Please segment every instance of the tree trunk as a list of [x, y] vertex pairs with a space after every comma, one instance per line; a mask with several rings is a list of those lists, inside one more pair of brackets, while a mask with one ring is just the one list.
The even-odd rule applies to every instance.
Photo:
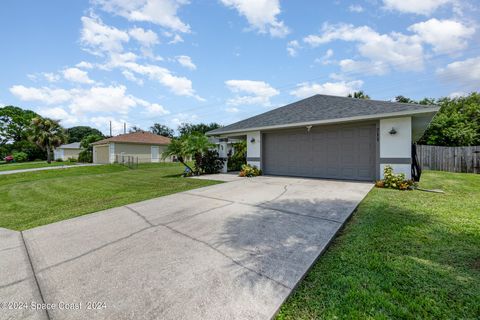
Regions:
[[51, 144], [47, 143], [47, 163], [50, 164], [51, 162], [51, 150], [50, 145]]
[[178, 157], [179, 162], [181, 163], [193, 173], [193, 172], [192, 168], [185, 163], [183, 157]]

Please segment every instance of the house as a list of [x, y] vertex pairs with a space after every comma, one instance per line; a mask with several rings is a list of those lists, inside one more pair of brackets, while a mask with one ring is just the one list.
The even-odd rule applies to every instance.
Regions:
[[170, 142], [170, 138], [157, 135], [149, 132], [140, 131], [132, 133], [123, 134], [98, 141], [99, 142], [92, 143], [93, 149], [93, 163], [104, 164], [122, 162], [126, 162], [129, 157], [135, 162], [144, 163], [166, 161], [172, 161], [172, 158], [162, 159], [162, 154]]
[[79, 155], [82, 150], [80, 146], [80, 142], [73, 142], [75, 143], [64, 144], [54, 149], [54, 160], [61, 160], [65, 161], [71, 158], [73, 159], [77, 159], [78, 160]]
[[369, 181], [383, 177], [383, 168], [387, 165], [391, 165], [396, 173], [404, 173], [410, 179], [412, 166], [412, 143], [420, 139], [435, 113], [439, 110], [438, 106], [399, 103], [323, 95], [316, 95], [305, 99], [206, 133], [221, 139], [242, 138], [247, 140], [247, 162], [262, 169], [265, 174]]

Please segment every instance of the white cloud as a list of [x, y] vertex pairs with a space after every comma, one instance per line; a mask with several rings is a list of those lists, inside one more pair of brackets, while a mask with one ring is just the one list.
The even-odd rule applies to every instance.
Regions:
[[466, 60], [458, 61], [448, 64], [445, 68], [441, 68], [437, 69], [437, 73], [440, 77], [442, 79], [449, 82], [465, 86], [465, 89], [472, 90], [480, 90], [480, 56], [476, 57], [467, 59]]
[[57, 74], [53, 73], [49, 73], [45, 72], [46, 73], [42, 73], [42, 74], [47, 81], [52, 83], [60, 80], [60, 76]]
[[357, 91], [362, 87], [364, 81], [358, 80], [346, 82], [347, 81], [333, 82], [327, 82], [322, 84], [306, 82], [298, 84], [296, 89], [290, 92], [290, 94], [302, 99], [312, 96], [316, 94], [322, 94], [340, 96], [346, 96], [350, 93]]
[[237, 0], [220, 0], [225, 6], [236, 9], [240, 15], [245, 16], [251, 27], [261, 33], [268, 33], [273, 37], [285, 37], [290, 31], [283, 21], [277, 19], [277, 17], [281, 12], [279, 0], [255, 0], [251, 1]]
[[364, 9], [361, 5], [355, 4], [353, 4], [349, 6], [349, 11], [351, 12], [360, 13], [364, 11]]
[[297, 56], [298, 53], [298, 49], [302, 48], [297, 40], [292, 40], [287, 43], [287, 51], [289, 55], [293, 57]]
[[240, 94], [247, 94], [245, 95], [238, 95], [231, 99], [229, 99], [227, 103], [234, 106], [250, 104], [257, 104], [265, 106], [270, 106], [271, 104], [270, 99], [275, 96], [281, 93], [267, 83], [263, 81], [241, 80], [229, 80], [225, 82], [230, 91]]
[[111, 123], [112, 130], [112, 134], [114, 135], [123, 134], [124, 130], [125, 123], [127, 128], [132, 126], [132, 124], [122, 118], [118, 119], [112, 117], [102, 116], [97, 116], [89, 119], [89, 122], [93, 124], [93, 126], [97, 128], [101, 131], [106, 134], [109, 134], [110, 124]]
[[328, 49], [324, 55], [320, 58], [317, 58], [313, 61], [316, 63], [320, 63], [324, 65], [327, 65], [333, 63], [333, 61], [329, 59], [333, 56], [334, 52], [332, 49]]
[[142, 28], [135, 27], [137, 28], [130, 29], [128, 33], [131, 37], [138, 41], [142, 46], [149, 47], [158, 44], [159, 42], [157, 34], [151, 30], [145, 30]]
[[190, 26], [181, 21], [177, 14], [177, 12], [180, 7], [189, 3], [187, 0], [93, 0], [93, 2], [99, 5], [103, 10], [123, 17], [131, 21], [135, 21], [150, 22], [177, 32], [182, 32], [186, 33], [190, 32]]
[[136, 77], [132, 72], [127, 70], [123, 70], [122, 73], [127, 80], [137, 83], [139, 85], [143, 85], [143, 80]]
[[177, 113], [171, 120], [172, 123], [177, 126], [183, 123], [193, 123], [197, 121], [198, 120], [198, 116], [194, 114], [184, 113]]
[[227, 108], [224, 110], [230, 113], [238, 113], [240, 110], [238, 108], [234, 107], [231, 107]]
[[350, 59], [344, 59], [339, 62], [339, 66], [341, 67], [342, 72], [347, 73], [362, 74], [379, 75], [383, 75], [387, 73], [389, 68], [386, 64], [380, 61], [358, 61]]
[[196, 66], [192, 61], [190, 57], [185, 55], [181, 55], [176, 57], [177, 60], [182, 66], [187, 68], [191, 70], [196, 70], [197, 67]]
[[84, 61], [80, 61], [82, 62], [76, 64], [75, 66], [79, 68], [90, 69], [94, 68], [93, 67], [93, 64], [89, 62]]
[[10, 92], [19, 99], [23, 101], [40, 101], [46, 104], [56, 104], [63, 103], [70, 100], [72, 97], [70, 91], [63, 89], [54, 89], [46, 87], [38, 88], [30, 87], [26, 87], [22, 85], [15, 85], [10, 88]]
[[417, 36], [407, 36], [400, 33], [380, 34], [367, 26], [356, 27], [344, 24], [334, 25], [324, 24], [322, 35], [310, 35], [304, 38], [304, 41], [314, 47], [337, 40], [359, 43], [358, 48], [360, 55], [372, 61], [385, 64], [392, 68], [399, 70], [417, 71], [423, 69], [424, 65], [424, 54], [421, 39]]
[[73, 82], [85, 84], [90, 84], [94, 83], [94, 81], [90, 79], [87, 72], [77, 68], [68, 68], [64, 70], [63, 71], [63, 75], [66, 80]]
[[64, 110], [63, 108], [59, 107], [54, 107], [52, 108], [43, 108], [37, 111], [41, 116], [50, 118], [56, 120], [60, 120], [64, 126], [65, 125], [69, 126], [79, 123], [78, 118]]
[[170, 111], [166, 110], [164, 107], [159, 104], [155, 103], [151, 103], [141, 99], [137, 98], [135, 98], [135, 102], [139, 105], [145, 107], [145, 111], [142, 113], [152, 116], [158, 116], [170, 114]]
[[90, 52], [97, 55], [104, 53], [119, 52], [123, 51], [123, 43], [129, 41], [129, 37], [127, 33], [114, 27], [105, 25], [98, 17], [92, 16], [90, 17], [84, 16], [81, 18], [82, 22], [81, 38], [80, 39], [82, 44], [87, 47]]
[[468, 45], [467, 39], [469, 39], [475, 32], [475, 28], [467, 26], [459, 22], [452, 20], [439, 20], [432, 18], [430, 20], [414, 24], [407, 29], [416, 33], [417, 33], [421, 40], [433, 46], [434, 53], [451, 53], [465, 49]]
[[453, 0], [383, 0], [384, 7], [389, 10], [395, 10], [404, 13], [408, 13], [428, 15], [432, 14], [438, 8], [449, 3], [453, 3]]
[[82, 89], [76, 88], [68, 90], [62, 89], [54, 89], [46, 87], [39, 88], [27, 87], [18, 85], [10, 88], [11, 93], [23, 101], [37, 101], [48, 105], [55, 104], [66, 104], [73, 115], [78, 116], [88, 113], [100, 113], [102, 112], [126, 114], [133, 107], [142, 106], [148, 111], [154, 111], [158, 113], [162, 110], [159, 105], [150, 103], [127, 93], [125, 86], [96, 86], [86, 89]]

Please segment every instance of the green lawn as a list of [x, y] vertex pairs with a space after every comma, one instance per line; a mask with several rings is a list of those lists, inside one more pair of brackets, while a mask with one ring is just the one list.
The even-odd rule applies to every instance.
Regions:
[[77, 163], [63, 162], [52, 162], [49, 164], [45, 161], [37, 161], [33, 162], [13, 163], [4, 164], [0, 164], [0, 171], [18, 170], [25, 169], [38, 168], [55, 166], [70, 165], [74, 165]]
[[22, 173], [0, 176], [0, 227], [17, 230], [23, 230], [101, 210], [187, 190], [214, 184], [219, 182], [205, 180], [180, 178], [183, 168], [181, 164], [145, 164], [134, 170], [118, 165], [112, 165], [71, 168], [67, 170], [52, 170]]
[[416, 191], [399, 191], [374, 188], [359, 206], [358, 210], [324, 255], [313, 267], [280, 311], [277, 319], [480, 319], [480, 175], [436, 172], [425, 172], [420, 187], [442, 189], [447, 193], [439, 194]]

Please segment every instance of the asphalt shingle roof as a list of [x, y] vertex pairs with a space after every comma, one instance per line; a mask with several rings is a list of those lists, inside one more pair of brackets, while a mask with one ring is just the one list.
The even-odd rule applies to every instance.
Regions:
[[143, 131], [133, 133], [123, 134], [105, 139], [92, 143], [92, 145], [98, 145], [113, 142], [123, 143], [144, 144], [162, 145], [166, 145], [170, 144], [171, 139], [170, 138]]
[[316, 95], [290, 104], [264, 113], [229, 125], [206, 133], [212, 135], [251, 129], [283, 125], [292, 125], [298, 123], [314, 122], [325, 120], [331, 120], [362, 116], [374, 116], [380, 114], [385, 114], [398, 112], [419, 111], [423, 110], [428, 111], [439, 107], [430, 105], [409, 104], [375, 100], [359, 99], [344, 97], [324, 95]]

